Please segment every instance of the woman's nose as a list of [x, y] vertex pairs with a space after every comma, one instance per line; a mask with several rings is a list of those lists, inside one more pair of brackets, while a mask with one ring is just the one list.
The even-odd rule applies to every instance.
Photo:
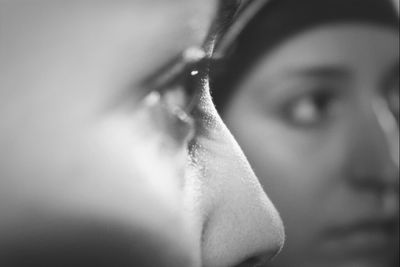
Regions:
[[206, 218], [203, 229], [203, 266], [211, 267], [234, 266], [253, 266], [258, 263], [268, 260], [280, 250], [284, 242], [284, 231], [281, 219], [277, 211], [263, 190], [241, 150], [232, 136], [220, 121], [218, 128], [207, 140], [200, 140], [201, 147], [206, 148], [200, 153], [210, 153], [204, 157], [210, 157], [209, 165], [205, 171], [208, 178], [205, 185], [204, 196], [207, 200], [206, 209]]

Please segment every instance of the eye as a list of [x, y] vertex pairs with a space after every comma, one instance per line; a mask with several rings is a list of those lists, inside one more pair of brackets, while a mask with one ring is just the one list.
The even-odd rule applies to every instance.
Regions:
[[183, 112], [190, 101], [190, 97], [187, 93], [182, 86], [180, 86], [173, 89], [167, 90], [162, 94], [163, 99], [164, 103], [168, 105], [170, 107], [178, 108], [182, 110]]
[[185, 112], [189, 114], [193, 108], [193, 106], [196, 102], [196, 98], [199, 94], [199, 90], [202, 79], [207, 72], [209, 61], [209, 59], [203, 49], [196, 47], [190, 47], [171, 59], [146, 77], [140, 82], [140, 87], [149, 89], [147, 91], [152, 92], [154, 91], [159, 93], [167, 104], [172, 104], [181, 107]]
[[156, 115], [154, 120], [160, 130], [177, 142], [176, 143], [189, 145], [197, 136], [200, 123], [194, 113], [200, 101], [202, 95], [204, 82], [208, 72], [209, 59], [207, 55], [201, 48], [191, 47], [171, 59], [146, 77], [141, 81], [140, 85], [148, 95], [144, 98], [150, 101], [150, 106], [157, 110]]
[[290, 124], [294, 126], [301, 127], [311, 127], [320, 125], [326, 121], [333, 113], [334, 103], [336, 98], [330, 89], [326, 88], [318, 88], [299, 97], [288, 103], [284, 109], [284, 114], [286, 121]]
[[163, 101], [169, 108], [171, 110], [173, 110], [175, 115], [182, 119], [181, 121], [190, 121], [191, 126], [193, 129], [192, 139], [198, 134], [201, 124], [196, 111], [202, 95], [203, 81], [206, 72], [205, 67], [201, 64], [204, 62], [198, 62], [198, 63], [188, 67], [183, 74], [178, 84], [174, 87], [165, 88], [161, 93]]

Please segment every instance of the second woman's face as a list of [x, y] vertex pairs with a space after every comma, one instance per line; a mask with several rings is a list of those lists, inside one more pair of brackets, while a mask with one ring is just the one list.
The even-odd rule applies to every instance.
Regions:
[[239, 85], [237, 92], [225, 109], [224, 119], [243, 148], [269, 196], [276, 205], [286, 225], [287, 240], [285, 248], [275, 261], [275, 266], [341, 266], [389, 266], [391, 258], [394, 254], [394, 233], [398, 218], [399, 122], [399, 73], [399, 41], [397, 32], [388, 28], [354, 23], [318, 27], [294, 37], [267, 55]]

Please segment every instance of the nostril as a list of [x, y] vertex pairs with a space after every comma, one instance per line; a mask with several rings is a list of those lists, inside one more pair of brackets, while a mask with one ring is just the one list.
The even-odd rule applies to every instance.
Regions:
[[262, 266], [267, 263], [268, 257], [254, 256], [256, 257], [253, 257], [249, 258], [238, 265], [235, 267], [257, 267]]
[[281, 242], [276, 242], [277, 246], [273, 246], [275, 247], [268, 250], [267, 250], [262, 253], [256, 254], [252, 254], [255, 256], [248, 257], [248, 258], [237, 265], [234, 266], [237, 267], [256, 267], [267, 266], [271, 259], [275, 257], [278, 253], [279, 254], [283, 246], [284, 241], [283, 237], [280, 241]]

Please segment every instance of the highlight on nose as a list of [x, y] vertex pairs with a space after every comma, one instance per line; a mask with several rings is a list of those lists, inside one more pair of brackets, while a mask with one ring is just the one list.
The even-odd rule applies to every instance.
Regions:
[[[267, 198], [257, 196], [255, 202], [249, 199], [239, 201], [243, 203], [247, 202], [247, 205], [240, 206], [234, 199], [226, 201], [226, 205], [217, 211], [218, 215], [212, 214], [206, 226], [205, 233], [203, 236], [203, 256], [203, 264], [207, 267], [252, 266], [268, 261], [280, 251], [283, 246], [285, 237], [283, 225], [280, 217], [278, 213]], [[262, 201], [257, 202], [261, 197]], [[237, 197], [236, 194], [233, 198]]]
[[203, 227], [202, 243], [203, 247], [203, 266], [211, 267], [246, 266], [250, 263], [267, 261], [282, 249], [285, 237], [283, 224], [278, 212], [264, 191], [240, 148], [225, 126], [221, 123], [221, 132], [215, 133], [215, 139], [224, 137], [224, 148], [220, 145], [218, 155], [225, 155], [221, 159], [216, 159], [214, 165], [209, 168], [214, 173], [205, 191], [204, 198], [210, 199], [211, 204], [206, 216], [206, 220]]

